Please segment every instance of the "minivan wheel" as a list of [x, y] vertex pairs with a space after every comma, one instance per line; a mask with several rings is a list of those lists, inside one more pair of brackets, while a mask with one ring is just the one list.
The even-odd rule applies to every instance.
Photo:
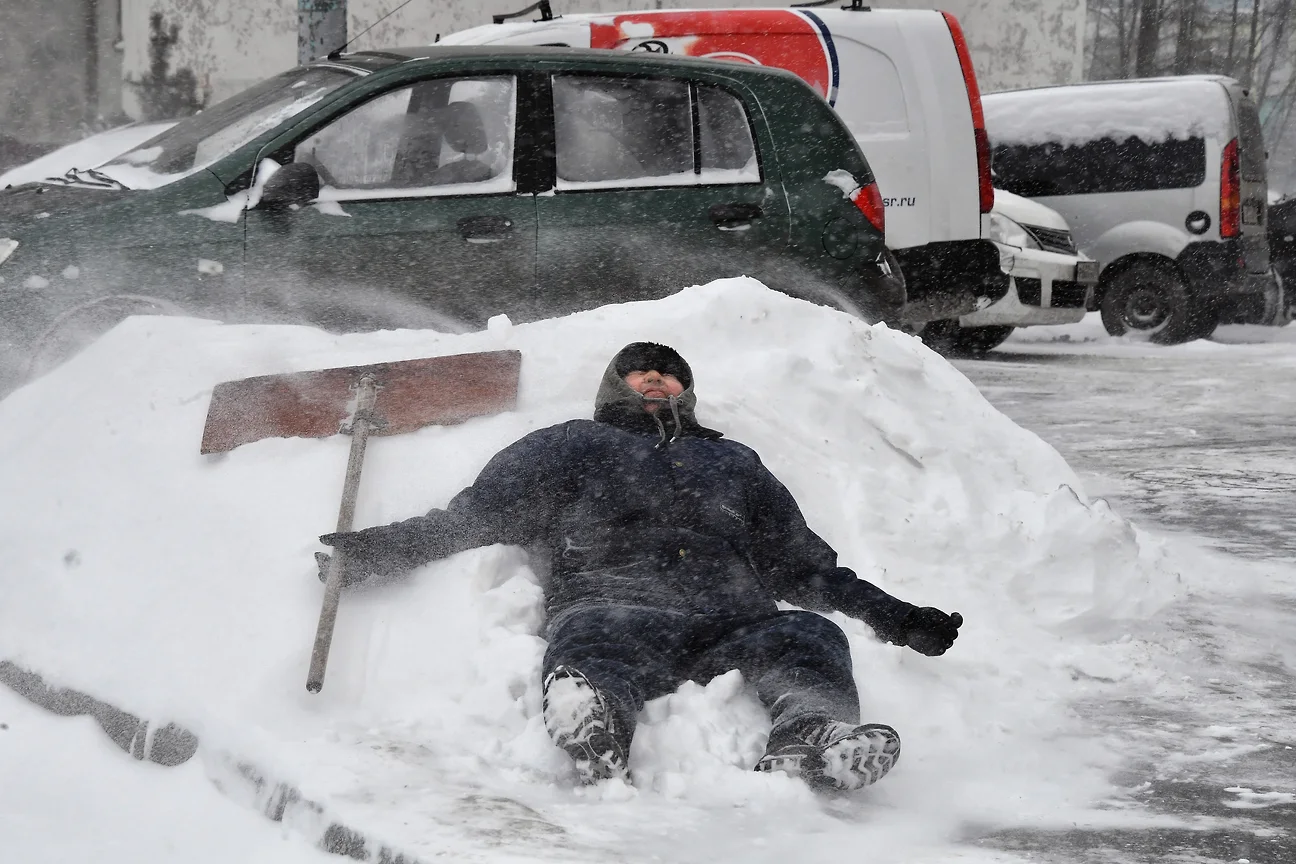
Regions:
[[1218, 319], [1218, 311], [1194, 301], [1180, 276], [1165, 268], [1146, 263], [1140, 263], [1131, 266], [1111, 279], [1104, 291], [1100, 307], [1102, 322], [1110, 335], [1145, 339], [1158, 344], [1176, 344], [1209, 335]]
[[956, 319], [945, 319], [926, 323], [919, 335], [925, 344], [942, 355], [974, 355], [983, 354], [1003, 343], [1013, 333], [1014, 327], [1003, 325], [972, 327], [962, 327]]
[[114, 295], [95, 299], [62, 313], [33, 344], [24, 377], [29, 380], [40, 376], [58, 367], [127, 318], [136, 315], [178, 315], [184, 313], [176, 306], [166, 301], [139, 295]]

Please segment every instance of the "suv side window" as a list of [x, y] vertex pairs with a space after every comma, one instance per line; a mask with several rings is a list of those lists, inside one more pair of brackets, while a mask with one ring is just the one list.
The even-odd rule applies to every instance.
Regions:
[[558, 190], [747, 183], [761, 181], [750, 123], [739, 99], [722, 89], [678, 80], [574, 75], [556, 75], [553, 82]]
[[294, 160], [313, 164], [321, 178], [321, 200], [349, 200], [380, 197], [418, 197], [457, 194], [478, 194], [513, 191], [513, 155], [516, 113], [514, 80], [511, 76], [433, 79], [382, 94], [338, 118], [295, 146]]
[[1059, 143], [1003, 145], [993, 148], [994, 185], [1019, 195], [1033, 197], [1125, 192], [1164, 189], [1193, 188], [1204, 182], [1206, 171], [1204, 139], [1197, 137], [1149, 143], [1134, 136], [1121, 140], [1104, 138], [1077, 145], [1064, 145]]
[[757, 182], [761, 179], [751, 127], [741, 101], [732, 94], [716, 87], [700, 86], [696, 88], [700, 137], [700, 166], [702, 178], [706, 183], [728, 183]]

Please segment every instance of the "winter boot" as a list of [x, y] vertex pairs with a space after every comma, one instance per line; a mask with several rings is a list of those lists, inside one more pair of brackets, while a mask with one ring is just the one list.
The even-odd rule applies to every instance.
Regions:
[[759, 771], [779, 771], [802, 778], [812, 789], [847, 791], [862, 788], [878, 781], [895, 765], [900, 752], [900, 738], [893, 728], [880, 724], [854, 725], [837, 721], [816, 720], [794, 723], [772, 731], [765, 754], [755, 768]]
[[626, 778], [628, 742], [622, 742], [614, 714], [605, 697], [578, 671], [568, 666], [558, 666], [545, 680], [543, 686], [543, 719], [553, 741], [573, 759], [580, 781], [586, 785], [615, 777]]

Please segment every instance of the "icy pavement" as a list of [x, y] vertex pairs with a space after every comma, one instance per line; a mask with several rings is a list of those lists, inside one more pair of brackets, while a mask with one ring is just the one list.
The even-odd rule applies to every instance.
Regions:
[[1296, 561], [1296, 533], [1292, 519], [1296, 489], [1296, 328], [1222, 327], [1215, 340], [1167, 348], [1130, 343], [1094, 333], [1094, 314], [1072, 328], [1031, 328], [982, 360], [955, 362], [997, 408], [1053, 445], [1084, 479], [1087, 493], [1108, 498], [1121, 512], [1142, 524], [1207, 538], [1215, 548], [1256, 559]]
[[1212, 580], [1131, 631], [1129, 639], [1147, 652], [1147, 667], [1162, 669], [1160, 679], [1091, 680], [1092, 693], [1078, 703], [1079, 713], [1128, 760], [1118, 780], [1128, 792], [1121, 806], [1196, 820], [1196, 826], [1132, 830], [992, 831], [972, 841], [1054, 862], [1296, 862], [1296, 583], [1290, 562], [1296, 555], [1290, 508], [1296, 485], [1296, 328], [1224, 327], [1212, 341], [1165, 349], [1108, 338], [1092, 316], [1072, 328], [1034, 328], [1019, 334], [984, 360], [955, 362], [996, 407], [1055, 446], [1082, 477], [1090, 494], [1106, 496], [1115, 509], [1143, 526], [1179, 536], [1176, 554], [1214, 572]]

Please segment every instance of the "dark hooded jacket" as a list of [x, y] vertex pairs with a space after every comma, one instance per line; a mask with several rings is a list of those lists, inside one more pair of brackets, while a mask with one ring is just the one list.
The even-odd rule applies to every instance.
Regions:
[[[835, 551], [809, 528], [789, 491], [765, 468], [753, 450], [697, 423], [691, 370], [679, 355], [665, 347], [636, 342], [614, 357], [600, 383], [594, 420], [573, 420], [533, 432], [499, 452], [447, 507], [416, 518], [347, 535], [348, 570], [389, 576], [462, 550], [498, 543], [529, 547], [537, 571], [543, 575], [550, 618], [581, 606], [615, 604], [663, 608], [704, 615], [745, 615], [772, 612], [778, 599], [815, 611], [839, 610], [868, 624], [885, 640], [903, 643], [903, 621], [913, 608], [838, 565]], [[618, 364], [643, 347], [665, 351], [679, 364], [674, 371], [687, 387], [672, 405], [664, 403], [654, 416], [644, 409], [643, 398], [625, 383]]]

